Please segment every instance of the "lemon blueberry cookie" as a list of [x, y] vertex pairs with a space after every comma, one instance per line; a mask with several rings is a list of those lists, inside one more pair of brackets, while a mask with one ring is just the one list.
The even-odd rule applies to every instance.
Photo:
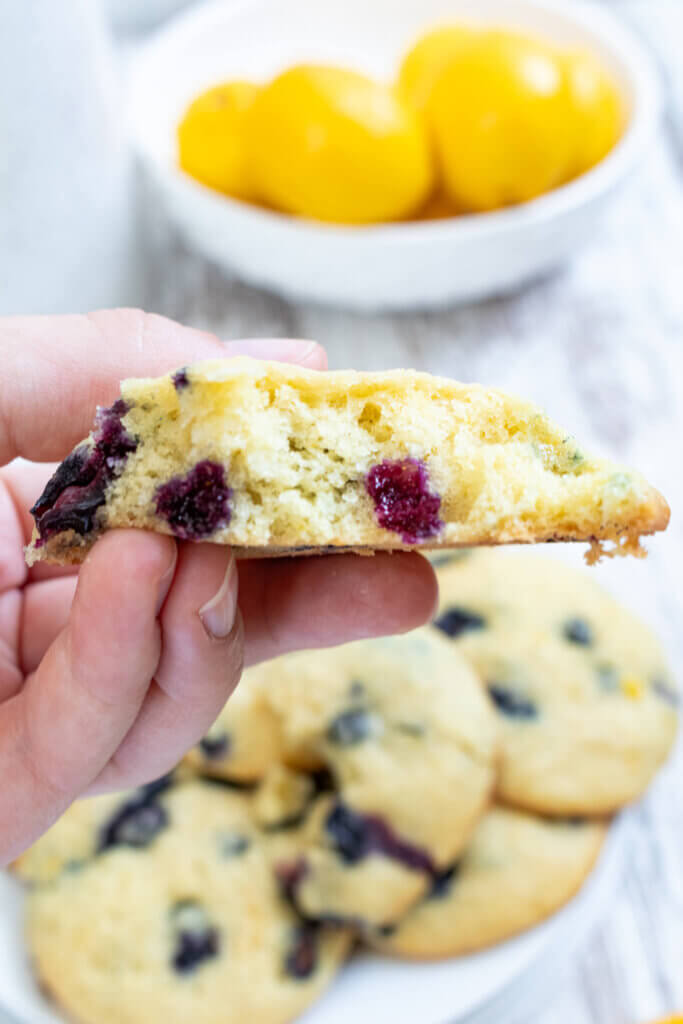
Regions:
[[33, 887], [28, 894], [27, 937], [35, 970], [46, 992], [65, 1013], [82, 1024], [146, 1024], [153, 1019], [175, 1024], [244, 1024], [287, 1024], [320, 995], [349, 950], [350, 934], [299, 918], [282, 894], [265, 847], [253, 822], [248, 796], [211, 783], [193, 782], [172, 789], [165, 797], [168, 825], [146, 848], [118, 845], [107, 849], [75, 871], [64, 872], [50, 884]]
[[382, 923], [396, 919], [425, 891], [433, 874], [459, 854], [489, 802], [494, 780], [498, 743], [496, 718], [474, 673], [443, 639], [425, 629], [401, 637], [361, 641], [330, 650], [287, 655], [251, 670], [252, 685], [261, 686], [281, 723], [280, 755], [289, 766], [306, 771], [327, 769], [332, 793], [317, 800], [305, 827], [305, 844], [289, 891], [296, 905], [304, 914], [315, 917]]
[[484, 683], [496, 709], [503, 739], [498, 794], [506, 802], [545, 814], [605, 814], [640, 796], [667, 756], [676, 734], [678, 695], [660, 645], [648, 627], [599, 586], [589, 574], [530, 553], [476, 550], [439, 569], [440, 607], [434, 625], [471, 664]]
[[640, 536], [667, 527], [668, 508], [663, 498], [639, 475], [587, 454], [536, 406], [500, 392], [407, 370], [378, 373], [316, 372], [293, 366], [239, 358], [195, 364], [158, 379], [131, 379], [122, 383], [121, 396], [110, 408], [98, 411], [92, 434], [64, 459], [32, 510], [36, 525], [27, 561], [79, 562], [102, 530], [130, 525], [165, 532], [180, 538], [230, 544], [251, 555], [353, 549], [402, 549], [565, 539], [615, 542], [618, 551], [638, 550]]
[[569, 821], [545, 819], [511, 809], [494, 807], [482, 820], [463, 856], [436, 878], [427, 896], [397, 924], [369, 934], [369, 939], [375, 948], [391, 955], [417, 959], [437, 959], [485, 949], [538, 923], [560, 908], [578, 891], [594, 865], [608, 827], [599, 821]]

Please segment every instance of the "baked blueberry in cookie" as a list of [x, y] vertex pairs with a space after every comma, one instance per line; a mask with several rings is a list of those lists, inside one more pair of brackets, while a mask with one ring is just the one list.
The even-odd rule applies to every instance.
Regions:
[[564, 539], [590, 541], [596, 558], [604, 541], [621, 553], [638, 550], [640, 535], [664, 529], [669, 519], [667, 503], [642, 477], [586, 455], [576, 460], [576, 443], [534, 406], [502, 393], [410, 371], [371, 373], [309, 371], [297, 366], [238, 358], [184, 366], [162, 378], [123, 381], [119, 400], [97, 419], [91, 436], [64, 460], [35, 508], [35, 532], [26, 559], [78, 564], [101, 532], [114, 527], [141, 527], [189, 539], [232, 545], [241, 554], [268, 556], [359, 550], [433, 548]]
[[175, 970], [180, 973], [188, 973], [193, 971], [205, 961], [214, 958], [218, 955], [220, 942], [218, 930], [212, 925], [204, 908], [199, 904], [191, 900], [185, 900], [175, 904], [171, 912], [171, 918], [174, 935], [174, 947], [172, 955], [172, 963]]
[[201, 540], [210, 536], [217, 530], [227, 526], [230, 520], [230, 489], [227, 485], [223, 466], [210, 460], [202, 460], [182, 477], [176, 477], [159, 487], [155, 496], [155, 510], [157, 516], [167, 522], [174, 535], [185, 540]]
[[440, 630], [452, 639], [468, 630], [477, 630], [485, 628], [486, 624], [484, 617], [477, 613], [461, 607], [453, 606], [445, 610], [434, 622], [434, 626]]
[[519, 691], [507, 685], [493, 682], [487, 684], [487, 690], [497, 710], [507, 717], [517, 719], [533, 719], [537, 717], [538, 711], [536, 705]]
[[578, 617], [574, 617], [566, 621], [563, 627], [564, 636], [569, 642], [588, 647], [593, 643], [593, 632], [588, 622], [584, 619]]
[[36, 546], [41, 546], [53, 536], [69, 530], [84, 537], [94, 529], [97, 510], [106, 502], [106, 487], [121, 473], [127, 457], [137, 449], [137, 440], [129, 435], [121, 422], [128, 409], [127, 403], [119, 399], [108, 409], [98, 409], [92, 447], [84, 444], [75, 449], [62, 463], [31, 510], [35, 520], [37, 532]]
[[438, 535], [444, 525], [439, 516], [441, 500], [437, 493], [430, 492], [427, 471], [423, 463], [411, 458], [400, 461], [386, 460], [369, 471], [366, 483], [367, 490], [373, 500], [379, 526], [398, 533], [406, 544], [414, 544]]

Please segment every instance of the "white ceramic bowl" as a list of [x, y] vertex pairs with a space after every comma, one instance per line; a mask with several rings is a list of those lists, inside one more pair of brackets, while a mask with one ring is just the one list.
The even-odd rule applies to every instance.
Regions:
[[[205, 4], [177, 18], [146, 45], [133, 64], [131, 82], [132, 127], [139, 155], [166, 199], [169, 212], [182, 231], [211, 259], [244, 279], [293, 299], [316, 301], [361, 309], [433, 307], [505, 292], [545, 272], [572, 255], [591, 234], [608, 200], [647, 148], [659, 115], [657, 79], [647, 53], [620, 20], [597, 7], [577, 0], [315, 0], [226, 0]], [[586, 44], [602, 58], [620, 85], [629, 111], [629, 125], [619, 144], [597, 167], [571, 183], [533, 201], [499, 212], [461, 217], [453, 220], [361, 227], [330, 226], [264, 211], [225, 197], [198, 184], [177, 168], [176, 125], [189, 100], [200, 90], [232, 75], [266, 79], [294, 61], [315, 60], [338, 62], [388, 79], [394, 75], [400, 56], [421, 32], [442, 21], [462, 17], [526, 28], [564, 43]]]

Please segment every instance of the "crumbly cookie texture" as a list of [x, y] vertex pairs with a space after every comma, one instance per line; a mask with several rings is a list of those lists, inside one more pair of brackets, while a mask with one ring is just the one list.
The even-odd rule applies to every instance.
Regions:
[[27, 937], [34, 968], [45, 990], [70, 1018], [85, 1024], [145, 1024], [156, 1020], [176, 1024], [245, 1024], [288, 1024], [320, 995], [347, 954], [351, 940], [348, 932], [301, 920], [289, 905], [275, 876], [267, 848], [253, 822], [248, 796], [207, 783], [196, 782], [178, 787], [160, 798], [167, 820], [144, 847], [119, 842], [76, 869], [63, 872], [49, 885], [35, 886], [28, 894]]
[[578, 891], [594, 864], [606, 834], [607, 826], [599, 821], [551, 821], [509, 809], [495, 807], [487, 814], [478, 827], [463, 857], [435, 878], [430, 893], [395, 926], [376, 931], [366, 936], [375, 948], [391, 955], [416, 959], [436, 959], [475, 951], [491, 946], [543, 920], [562, 906]]
[[425, 629], [400, 637], [362, 641], [325, 651], [288, 655], [250, 670], [249, 685], [262, 691], [280, 722], [280, 736], [272, 755], [300, 771], [327, 770], [334, 794], [320, 799], [307, 821], [297, 874], [289, 888], [296, 906], [307, 916], [363, 923], [368, 920], [381, 924], [396, 919], [426, 890], [433, 872], [449, 863], [463, 848], [489, 802], [494, 779], [498, 746], [497, 721], [475, 675], [445, 640]]
[[614, 542], [616, 552], [639, 551], [639, 537], [666, 528], [669, 513], [665, 500], [638, 474], [589, 456], [536, 406], [496, 391], [405, 370], [380, 373], [318, 372], [287, 365], [240, 358], [195, 364], [158, 379], [134, 379], [123, 382], [120, 397], [109, 409], [99, 409], [92, 434], [63, 461], [32, 510], [36, 525], [26, 560], [80, 563], [99, 533], [111, 527], [141, 527], [192, 539], [233, 545], [249, 556], [345, 550], [388, 550], [567, 539], [591, 541], [593, 554], [603, 542]]
[[471, 664], [484, 683], [496, 709], [502, 733], [502, 755], [496, 792], [504, 802], [550, 815], [608, 814], [641, 795], [671, 750], [677, 727], [678, 693], [659, 642], [647, 626], [598, 585], [591, 574], [529, 552], [472, 551], [437, 569], [440, 586], [440, 606], [434, 625]]

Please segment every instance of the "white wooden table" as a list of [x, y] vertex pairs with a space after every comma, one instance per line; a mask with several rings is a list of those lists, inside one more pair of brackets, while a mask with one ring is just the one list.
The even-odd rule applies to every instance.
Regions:
[[[683, 520], [679, 517], [683, 501], [683, 70], [683, 0], [613, 0], [613, 6], [638, 25], [656, 50], [667, 85], [669, 103], [661, 137], [637, 179], [615, 207], [593, 244], [562, 272], [514, 296], [436, 314], [369, 316], [288, 303], [230, 280], [183, 244], [148, 197], [146, 307], [230, 338], [279, 335], [315, 338], [327, 346], [331, 366], [367, 369], [410, 366], [505, 388], [537, 400], [586, 442], [642, 469], [670, 500], [674, 517], [668, 534], [651, 542], [651, 556], [644, 564], [630, 560], [596, 569], [662, 632], [683, 683]], [[623, 889], [608, 918], [568, 969], [567, 982], [539, 1019], [539, 1024], [634, 1024], [683, 1007], [683, 753], [672, 760], [637, 813], [640, 826]]]

